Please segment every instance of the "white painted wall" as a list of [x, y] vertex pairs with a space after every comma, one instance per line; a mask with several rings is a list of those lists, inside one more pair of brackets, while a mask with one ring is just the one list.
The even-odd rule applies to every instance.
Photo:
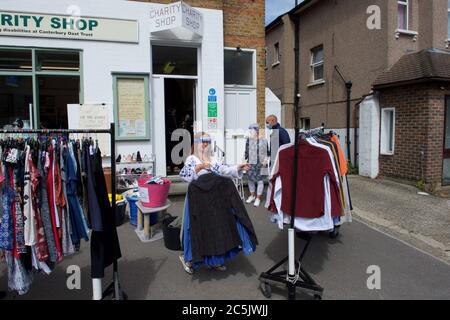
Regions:
[[379, 173], [379, 156], [380, 126], [380, 111], [378, 99], [374, 95], [366, 98], [360, 105], [359, 126], [359, 141], [358, 145], [359, 153], [359, 174], [373, 179], [377, 177]]
[[[0, 45], [31, 47], [83, 49], [83, 75], [84, 103], [102, 103], [113, 105], [112, 72], [124, 72], [151, 73], [150, 34], [149, 11], [154, 7], [161, 6], [160, 4], [136, 2], [119, 0], [98, 0], [94, 1], [84, 0], [1, 0], [0, 6], [2, 10], [57, 14], [71, 14], [75, 7], [81, 16], [87, 16], [126, 19], [139, 20], [139, 44], [132, 44], [108, 42], [36, 38], [14, 37], [0, 37]], [[224, 117], [223, 24], [223, 13], [219, 10], [204, 9], [198, 8], [203, 15], [204, 21], [204, 28], [199, 69], [198, 98], [197, 104], [200, 110], [197, 114], [200, 128], [207, 129], [207, 98], [209, 88], [215, 88], [218, 96], [218, 132], [212, 132], [220, 146], [224, 148]], [[162, 152], [164, 156], [157, 158], [164, 163], [157, 163], [157, 168], [165, 167], [165, 149], [160, 147], [155, 148], [152, 142], [159, 139], [164, 140], [164, 131], [160, 124], [164, 122], [160, 112], [156, 113], [153, 101], [158, 94], [154, 91], [162, 88], [151, 88], [151, 110], [150, 129], [153, 134], [151, 141], [137, 141], [117, 142], [117, 153], [124, 154], [129, 154], [139, 150], [141, 155], [154, 153], [158, 155]], [[110, 115], [113, 120], [113, 109]]]

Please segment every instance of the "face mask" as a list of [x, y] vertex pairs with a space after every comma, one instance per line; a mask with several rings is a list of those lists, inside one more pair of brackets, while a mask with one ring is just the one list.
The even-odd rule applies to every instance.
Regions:
[[272, 125], [271, 124], [267, 124], [266, 127], [266, 128], [270, 130], [271, 128], [272, 130]]

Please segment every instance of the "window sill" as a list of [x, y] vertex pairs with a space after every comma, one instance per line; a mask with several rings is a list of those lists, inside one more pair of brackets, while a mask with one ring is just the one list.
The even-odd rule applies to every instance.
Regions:
[[385, 156], [394, 156], [394, 152], [381, 152], [380, 155]]
[[413, 37], [413, 41], [417, 41], [417, 40], [419, 33], [415, 31], [399, 29], [396, 29], [395, 34], [396, 39], [399, 39], [401, 35], [406, 36], [408, 36]]
[[272, 68], [277, 66], [281, 64], [280, 63], [279, 61], [277, 62], [276, 62], [272, 64]]
[[318, 86], [325, 84], [325, 80], [319, 80], [308, 84], [307, 86], [308, 88]]

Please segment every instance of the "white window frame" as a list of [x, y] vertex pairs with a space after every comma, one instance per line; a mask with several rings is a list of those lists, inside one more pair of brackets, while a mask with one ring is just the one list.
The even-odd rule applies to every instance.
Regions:
[[[240, 49], [244, 52], [251, 52], [252, 54], [252, 64], [253, 80], [252, 78], [253, 84], [251, 85], [240, 85], [228, 84], [224, 84], [225, 88], [241, 88], [256, 89], [257, 83], [257, 51], [256, 49], [242, 48]], [[224, 52], [225, 50], [230, 51], [236, 51], [236, 48], [228, 47], [224, 47]]]
[[[395, 108], [382, 108], [381, 111], [381, 121], [380, 126], [381, 124], [380, 141], [380, 155], [394, 155], [395, 151], [395, 141], [396, 113]], [[392, 134], [389, 128], [385, 126], [390, 125], [386, 122], [389, 120], [388, 115], [391, 111], [393, 114]], [[392, 149], [390, 149], [390, 144], [392, 138]]]
[[274, 45], [274, 61], [272, 65], [272, 67], [279, 65], [281, 62], [280, 56], [280, 51], [279, 42], [276, 42]]
[[[311, 60], [310, 64], [311, 68], [311, 84], [325, 83], [324, 82], [325, 73], [324, 64], [324, 47], [322, 44], [311, 49]], [[321, 66], [323, 67], [323, 71], [322, 78], [320, 79], [315, 79], [315, 73], [314, 71], [316, 67], [320, 67]], [[314, 63], [315, 51], [316, 53], [319, 48], [322, 50], [322, 54], [323, 58], [321, 61]]]
[[[450, 38], [450, 32], [449, 34], [448, 29], [450, 25], [450, 19], [448, 19], [447, 26], [447, 43], [449, 42]], [[450, 4], [448, 4], [448, 8], [447, 10], [449, 15], [450, 13]]]
[[[397, 30], [400, 31], [409, 31], [409, 17], [410, 13], [409, 8], [410, 10], [409, 0], [398, 0], [397, 3]], [[400, 13], [398, 10], [398, 5], [401, 5], [406, 6], [406, 27], [405, 29], [401, 28], [399, 28], [398, 23], [398, 16]]]

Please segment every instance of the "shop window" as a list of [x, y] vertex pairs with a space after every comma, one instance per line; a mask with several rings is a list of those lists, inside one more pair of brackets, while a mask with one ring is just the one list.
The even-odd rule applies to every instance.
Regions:
[[32, 50], [24, 50], [4, 49], [0, 49], [0, 70], [5, 70], [28, 71], [32, 71]]
[[226, 49], [224, 53], [224, 61], [225, 85], [237, 85], [254, 86], [254, 78], [253, 65], [254, 51], [245, 51], [239, 48], [237, 49]]
[[78, 104], [79, 100], [80, 80], [78, 76], [40, 76], [36, 79], [38, 80], [39, 104], [39, 110], [40, 128], [67, 129], [68, 127], [67, 104]]
[[37, 51], [36, 55], [37, 61], [37, 70], [39, 71], [50, 70], [76, 71], [80, 71], [80, 56], [79, 52], [68, 52], [60, 51], [62, 52], [44, 51]]
[[152, 45], [153, 74], [172, 75], [179, 75], [196, 76], [198, 75], [197, 60], [197, 48], [184, 47], [164, 46]]
[[311, 63], [312, 81], [313, 83], [323, 81], [324, 79], [324, 55], [323, 46], [319, 46], [311, 50]]
[[409, 0], [399, 0], [397, 5], [398, 9], [397, 17], [398, 25], [398, 29], [403, 30], [408, 30], [409, 26]]
[[382, 110], [381, 117], [381, 144], [380, 148], [381, 154], [386, 155], [393, 155], [395, 147], [395, 108], [387, 108]]
[[30, 128], [31, 126], [30, 111], [32, 107], [33, 99], [32, 80], [32, 76], [11, 76], [0, 76], [0, 128], [10, 128], [16, 120], [20, 120], [23, 124], [23, 128]]

